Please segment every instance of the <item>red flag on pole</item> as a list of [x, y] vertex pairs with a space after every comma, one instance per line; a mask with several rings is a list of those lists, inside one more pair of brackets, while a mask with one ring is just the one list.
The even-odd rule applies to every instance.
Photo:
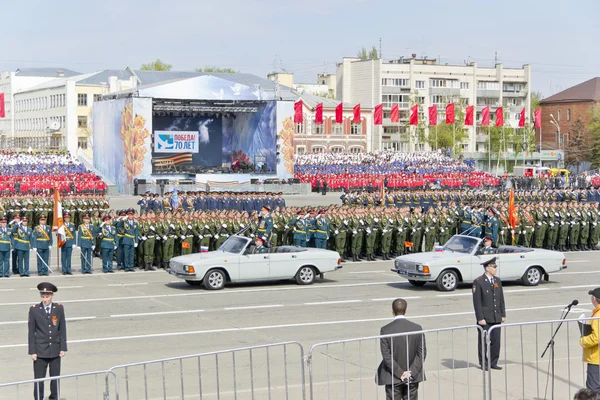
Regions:
[[541, 109], [538, 109], [534, 111], [534, 118], [535, 128], [541, 128]]
[[340, 124], [344, 123], [343, 122], [343, 103], [341, 103], [337, 105], [335, 111], [335, 123]]
[[294, 103], [294, 123], [300, 124], [303, 123], [303, 104], [302, 100], [300, 100]]
[[398, 123], [399, 121], [399, 106], [400, 105], [396, 104], [392, 106], [391, 111], [390, 118], [392, 123]]
[[382, 104], [375, 106], [374, 113], [374, 124], [377, 125], [382, 125], [383, 119], [383, 104]]
[[465, 112], [465, 120], [464, 125], [467, 126], [473, 126], [474, 122], [474, 106], [467, 106]]
[[519, 120], [518, 127], [524, 127], [525, 125], [525, 109], [524, 107], [520, 113], [520, 117]]
[[496, 115], [495, 127], [500, 127], [504, 126], [503, 108], [502, 107], [500, 107], [495, 110]]
[[483, 108], [481, 114], [481, 125], [484, 126], [489, 126], [490, 122], [490, 106], [487, 106]]
[[410, 108], [411, 113], [410, 116], [410, 125], [418, 125], [418, 113], [419, 107], [417, 103]]
[[455, 114], [454, 105], [453, 103], [446, 105], [446, 124], [454, 124], [455, 122]]
[[353, 109], [353, 118], [352, 122], [356, 124], [359, 124], [361, 121], [361, 117], [360, 104], [357, 104]]
[[4, 93], [0, 93], [0, 118], [5, 118], [5, 98]]
[[320, 103], [316, 105], [315, 118], [315, 123], [318, 124], [323, 124], [323, 103]]
[[437, 124], [437, 106], [435, 105], [428, 107], [429, 121], [429, 125], [432, 126], [436, 126]]

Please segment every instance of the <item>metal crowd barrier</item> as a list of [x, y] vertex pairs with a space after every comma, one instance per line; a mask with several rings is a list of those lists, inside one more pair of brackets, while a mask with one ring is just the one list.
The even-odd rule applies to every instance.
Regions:
[[[57, 382], [58, 399], [79, 400], [119, 400], [119, 386], [114, 373], [107, 371], [98, 371], [86, 373], [66, 375], [57, 377], [37, 379], [0, 384], [0, 400], [12, 400], [29, 399], [33, 398], [35, 394], [40, 395], [39, 383], [43, 382], [44, 385], [43, 392], [45, 400], [50, 396], [52, 382]], [[41, 400], [42, 396], [37, 396]]]
[[[490, 344], [491, 335], [495, 331], [501, 330], [501, 347], [499, 365], [503, 367], [503, 371], [489, 371], [487, 382], [487, 399], [547, 399], [571, 399], [578, 390], [586, 385], [586, 367], [582, 357], [582, 348], [579, 343], [580, 333], [577, 319], [541, 321], [497, 325], [490, 328], [486, 335], [487, 352], [489, 360], [491, 351]], [[555, 330], [562, 321], [562, 326], [554, 338], [554, 381], [552, 381], [552, 354], [550, 350], [541, 358], [548, 343], [552, 338]], [[509, 347], [506, 340], [509, 335], [513, 341], [513, 345]], [[514, 345], [514, 338], [519, 338], [519, 346]], [[587, 321], [596, 320], [600, 318], [586, 318]]]
[[392, 346], [408, 345], [407, 337], [417, 335], [424, 338], [426, 350], [423, 370], [425, 374], [426, 381], [419, 384], [419, 399], [480, 399], [485, 396], [485, 372], [478, 368], [477, 340], [484, 341], [484, 335], [478, 336], [483, 331], [481, 327], [473, 325], [406, 333], [394, 335], [376, 336], [320, 343], [312, 346], [308, 356], [310, 399], [344, 400], [355, 399], [365, 400], [386, 399], [384, 386], [377, 386], [375, 378], [382, 357], [380, 345], [383, 338], [390, 338]]
[[119, 378], [121, 400], [173, 399], [266, 399], [281, 400], [305, 399], [304, 349], [298, 342], [285, 342], [274, 344], [211, 352], [123, 365], [113, 367], [109, 371]]

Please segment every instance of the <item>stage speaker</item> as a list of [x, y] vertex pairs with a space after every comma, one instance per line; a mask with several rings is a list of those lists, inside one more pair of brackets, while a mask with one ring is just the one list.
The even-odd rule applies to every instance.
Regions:
[[259, 179], [255, 178], [251, 178], [251, 184], [257, 184], [259, 183]]
[[194, 182], [190, 179], [184, 179], [179, 181], [179, 184], [186, 185], [192, 185], [193, 183]]
[[137, 180], [139, 185], [145, 184], [147, 183], [146, 180], [147, 179], [139, 179]]

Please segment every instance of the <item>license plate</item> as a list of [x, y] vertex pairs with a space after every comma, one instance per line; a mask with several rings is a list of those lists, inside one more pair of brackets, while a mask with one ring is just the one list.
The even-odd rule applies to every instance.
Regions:
[[398, 269], [398, 273], [401, 275], [408, 275], [408, 272], [407, 271], [399, 270]]

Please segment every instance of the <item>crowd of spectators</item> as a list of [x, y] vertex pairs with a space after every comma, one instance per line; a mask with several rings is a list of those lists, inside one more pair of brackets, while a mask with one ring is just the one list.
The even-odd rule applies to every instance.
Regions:
[[59, 190], [64, 193], [105, 193], [107, 186], [100, 177], [88, 170], [75, 158], [66, 152], [16, 152], [4, 150], [0, 152], [0, 191], [1, 195], [40, 194], [49, 193], [54, 190], [55, 185], [58, 184]]

